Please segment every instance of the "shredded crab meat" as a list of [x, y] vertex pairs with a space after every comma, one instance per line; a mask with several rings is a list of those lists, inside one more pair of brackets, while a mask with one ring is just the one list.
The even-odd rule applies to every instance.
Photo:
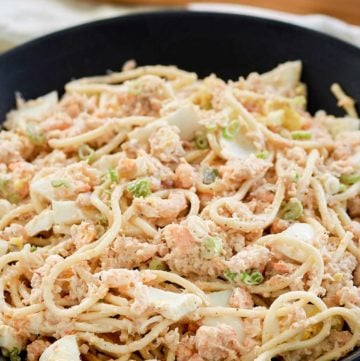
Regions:
[[73, 360], [245, 361], [284, 360], [336, 360], [350, 353], [359, 344], [360, 270], [360, 132], [355, 101], [336, 83], [330, 88], [347, 115], [335, 117], [322, 110], [313, 115], [308, 112], [306, 85], [301, 82], [301, 61], [290, 61], [262, 74], [254, 73], [226, 82], [213, 74], [203, 79], [192, 73], [170, 66], [137, 66], [135, 61], [128, 61], [121, 72], [75, 80], [67, 84], [61, 98], [55, 91], [28, 102], [17, 95], [17, 108], [7, 114], [0, 136], [0, 344], [2, 355], [14, 361], [24, 356], [29, 361]]

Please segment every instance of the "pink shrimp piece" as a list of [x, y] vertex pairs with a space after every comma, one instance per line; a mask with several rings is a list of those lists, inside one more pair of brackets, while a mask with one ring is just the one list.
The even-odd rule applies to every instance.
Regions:
[[176, 192], [172, 192], [167, 199], [163, 199], [159, 197], [153, 196], [148, 197], [144, 199], [138, 199], [134, 200], [133, 204], [139, 211], [143, 215], [148, 218], [156, 218], [154, 219], [164, 218], [168, 220], [175, 220], [181, 212], [187, 208], [187, 204], [185, 196], [181, 193]]
[[13, 132], [0, 131], [0, 163], [8, 164], [23, 161], [29, 157], [33, 153], [34, 147], [29, 140], [25, 136], [21, 136]]
[[217, 361], [226, 360], [238, 360], [240, 355], [241, 347], [238, 341], [236, 331], [231, 327], [225, 324], [221, 324], [217, 327], [205, 326], [201, 326], [198, 330], [195, 337], [195, 344], [199, 354], [204, 360], [208, 361], [219, 360]]
[[209, 260], [203, 259], [201, 256], [201, 241], [194, 236], [188, 227], [184, 225], [170, 224], [163, 229], [163, 236], [170, 250], [170, 251], [166, 257], [166, 260], [171, 270], [179, 273], [185, 275], [191, 274], [216, 276], [222, 273], [225, 269], [223, 261], [220, 256]]
[[132, 179], [136, 177], [137, 166], [136, 161], [135, 159], [125, 158], [119, 160], [118, 164], [117, 169], [118, 174], [121, 178]]
[[140, 242], [138, 239], [130, 237], [118, 237], [113, 243], [110, 248], [102, 259], [101, 265], [102, 269], [123, 268], [131, 269], [139, 266], [153, 257], [156, 253], [159, 246], [145, 242]]
[[244, 181], [258, 177], [264, 176], [267, 171], [272, 165], [271, 163], [265, 160], [259, 159], [252, 155], [244, 159], [232, 159], [228, 160], [226, 164], [219, 169], [221, 175], [224, 181], [229, 187], [230, 189], [236, 187]]
[[22, 225], [14, 223], [2, 230], [0, 233], [0, 238], [4, 239], [8, 241], [12, 238], [22, 238], [24, 242], [25, 241], [28, 240], [29, 237], [25, 229]]
[[74, 242], [76, 249], [78, 249], [85, 245], [90, 243], [94, 241], [97, 237], [97, 233], [94, 225], [88, 222], [84, 221], [80, 223], [82, 224], [76, 225], [72, 225], [70, 230], [71, 236]]
[[65, 94], [60, 103], [61, 109], [72, 118], [77, 117], [81, 112], [86, 112], [90, 114], [95, 111], [97, 106], [96, 101], [96, 96], [90, 97], [80, 94]]
[[188, 189], [196, 185], [198, 178], [194, 168], [189, 164], [187, 163], [182, 163], [175, 169], [174, 183], [176, 187], [181, 188]]
[[159, 128], [154, 132], [152, 134], [149, 139], [150, 147], [150, 151], [152, 155], [156, 157], [160, 160], [165, 163], [177, 163], [185, 154], [180, 138], [178, 134], [179, 132], [178, 128], [171, 126], [165, 126]]
[[176, 354], [177, 358], [178, 361], [194, 361], [197, 359], [193, 359], [193, 357], [197, 357], [195, 346], [195, 337], [193, 336], [185, 336], [181, 341], [178, 346]]
[[36, 340], [31, 343], [26, 347], [27, 355], [27, 361], [38, 361], [41, 355], [45, 350], [46, 348], [50, 346], [51, 343], [49, 341], [38, 339], [40, 340]]
[[250, 309], [254, 307], [254, 302], [251, 295], [246, 289], [239, 287], [233, 289], [232, 293], [229, 299], [229, 303], [231, 307], [240, 308]]
[[252, 269], [258, 270], [259, 272], [263, 272], [267, 264], [270, 260], [270, 254], [269, 250], [265, 247], [257, 245], [251, 245], [246, 247], [239, 252], [230, 259], [227, 264], [229, 268], [232, 272], [237, 272], [237, 273], [245, 271]]
[[271, 226], [271, 233], [276, 234], [276, 233], [280, 233], [284, 231], [288, 228], [290, 224], [288, 221], [281, 219], [277, 218], [279, 219], [275, 219]]

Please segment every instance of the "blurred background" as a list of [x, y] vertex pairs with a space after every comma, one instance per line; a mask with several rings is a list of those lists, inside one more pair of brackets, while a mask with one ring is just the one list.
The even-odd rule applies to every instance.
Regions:
[[238, 0], [218, 2], [211, 0], [194, 2], [183, 0], [0, 0], [0, 52], [47, 33], [90, 21], [142, 11], [152, 11], [162, 9], [186, 8], [195, 11], [204, 10], [237, 13], [277, 19], [327, 33], [360, 47], [360, 0]]

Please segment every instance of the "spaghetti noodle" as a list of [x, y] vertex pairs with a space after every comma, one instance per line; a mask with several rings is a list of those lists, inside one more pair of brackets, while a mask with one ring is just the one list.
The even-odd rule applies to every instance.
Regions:
[[59, 99], [55, 91], [30, 102], [17, 97], [18, 108], [8, 114], [0, 138], [0, 345], [3, 356], [11, 360], [126, 361], [130, 360], [199, 361], [269, 361], [274, 357], [284, 360], [336, 360], [347, 354], [360, 344], [360, 245], [360, 131], [354, 102], [337, 83], [330, 88], [348, 115], [338, 119], [321, 111], [313, 115], [306, 111], [306, 87], [300, 82], [301, 62], [295, 61], [282, 64], [266, 74], [252, 73], [246, 78], [226, 82], [213, 75], [201, 80], [194, 74], [168, 66], [133, 67], [135, 62], [128, 63], [121, 72], [72, 81], [65, 86], [65, 94]]

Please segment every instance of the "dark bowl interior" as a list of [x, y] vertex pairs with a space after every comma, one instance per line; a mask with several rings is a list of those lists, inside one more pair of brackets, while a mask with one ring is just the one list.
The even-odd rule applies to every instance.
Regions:
[[[0, 56], [0, 124], [7, 111], [14, 106], [14, 94], [17, 90], [26, 98], [33, 98], [55, 89], [62, 91], [64, 84], [73, 78], [103, 73], [109, 70], [118, 70], [127, 59], [136, 59], [139, 65], [152, 64], [174, 64], [187, 70], [196, 71], [201, 77], [213, 72], [226, 79], [235, 79], [240, 75], [245, 75], [252, 71], [266, 71], [280, 63], [288, 60], [301, 59], [304, 65], [303, 81], [308, 83], [310, 112], [323, 108], [330, 113], [339, 115], [344, 113], [336, 105], [336, 101], [329, 91], [330, 84], [338, 81], [350, 95], [360, 102], [360, 49], [322, 34], [284, 23], [252, 17], [224, 14], [177, 11], [150, 13], [121, 17], [87, 24], [50, 35], [28, 43]], [[344, 360], [349, 361], [360, 360], [360, 352], [356, 352]]]

